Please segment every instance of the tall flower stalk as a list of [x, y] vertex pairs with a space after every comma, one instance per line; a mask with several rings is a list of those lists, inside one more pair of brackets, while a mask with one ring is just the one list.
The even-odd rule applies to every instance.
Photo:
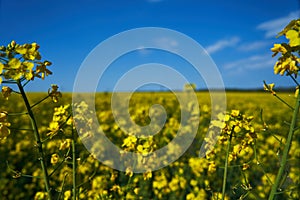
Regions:
[[40, 162], [42, 171], [43, 173], [43, 177], [45, 185], [46, 190], [48, 194], [48, 199], [50, 200], [52, 199], [51, 190], [49, 179], [49, 175], [47, 169], [44, 152], [42, 146], [43, 144], [40, 138], [40, 134], [38, 129], [36, 120], [32, 110], [32, 108], [29, 103], [27, 96], [21, 83], [19, 79], [17, 82], [17, 84], [19, 89], [26, 107], [31, 123], [37, 147], [39, 154], [39, 158], [38, 158]]
[[[24, 88], [29, 82], [34, 80], [35, 78], [39, 78], [43, 79], [52, 73], [47, 67], [51, 65], [51, 62], [47, 61], [41, 61], [41, 56], [39, 50], [39, 45], [35, 43], [19, 45], [14, 40], [6, 46], [0, 46], [0, 84], [12, 84], [17, 85], [19, 91], [15, 91], [7, 86], [2, 86], [2, 93], [7, 101], [9, 97], [13, 92], [21, 95], [26, 108], [27, 112], [21, 114], [27, 114], [30, 119], [32, 131], [34, 135], [35, 141], [35, 145], [38, 151], [38, 160], [40, 161], [41, 169], [43, 174], [43, 178], [47, 195], [46, 195], [49, 200], [52, 200], [52, 193], [50, 183], [50, 176], [48, 173], [47, 168], [46, 157], [43, 148], [43, 142], [40, 135], [35, 116], [32, 109], [34, 107], [50, 97], [55, 101], [59, 97], [61, 96], [61, 93], [57, 91], [58, 86], [52, 85], [52, 90], [48, 92], [47, 96], [33, 105], [30, 105], [29, 101]], [[6, 128], [11, 124], [7, 124]], [[11, 132], [9, 131], [7, 135]]]
[[[294, 133], [297, 127], [297, 121], [299, 113], [300, 101], [299, 88], [300, 86], [297, 80], [296, 80], [299, 73], [300, 53], [300, 19], [296, 19], [298, 20], [293, 20], [285, 27], [283, 31], [279, 33], [279, 36], [284, 35], [289, 41], [289, 43], [275, 44], [271, 50], [274, 52], [273, 57], [279, 53], [281, 55], [276, 63], [274, 67], [274, 73], [276, 74], [285, 75], [289, 76], [296, 85], [295, 99], [295, 103], [294, 107], [289, 106], [283, 99], [278, 99], [285, 104], [292, 108], [293, 112], [288, 134], [283, 148], [283, 152], [281, 156], [280, 166], [277, 173], [276, 177], [271, 189], [268, 200], [272, 200], [275, 199], [277, 194], [281, 192], [280, 185], [284, 179], [283, 175], [286, 169], [289, 153], [293, 139]], [[277, 97], [276, 92], [273, 90], [274, 84], [268, 84], [264, 83], [265, 89], [275, 96]]]

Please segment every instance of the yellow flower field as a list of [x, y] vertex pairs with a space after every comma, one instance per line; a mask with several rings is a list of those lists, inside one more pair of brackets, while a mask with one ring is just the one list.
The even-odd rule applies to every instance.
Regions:
[[[199, 158], [198, 154], [205, 134], [208, 128], [210, 119], [210, 98], [208, 92], [197, 92], [200, 108], [200, 124], [196, 138], [193, 143], [183, 156], [169, 166], [159, 170], [142, 174], [130, 173], [130, 169], [126, 172], [122, 172], [109, 168], [98, 161], [87, 151], [78, 138], [77, 151], [77, 175], [79, 199], [217, 199], [217, 195], [221, 196], [222, 180], [226, 148], [222, 142], [218, 142], [214, 150], [204, 158]], [[240, 144], [236, 143], [229, 158], [229, 163], [226, 193], [226, 199], [237, 199], [241, 197], [248, 199], [266, 199], [271, 187], [270, 182], [274, 181], [279, 163], [284, 139], [288, 130], [288, 123], [291, 118], [288, 107], [277, 101], [269, 94], [265, 92], [227, 92], [228, 110], [240, 109], [234, 115], [240, 112], [248, 116], [253, 116], [251, 123], [257, 135], [257, 139], [249, 145], [239, 149]], [[26, 129], [30, 129], [30, 122], [27, 116], [22, 115], [18, 116], [8, 115], [7, 117], [11, 124], [11, 133], [5, 140], [1, 140], [0, 153], [1, 157], [1, 199], [43, 199], [47, 197], [43, 187], [42, 173], [38, 165], [39, 159], [33, 135]], [[132, 98], [130, 106], [131, 116], [137, 124], [149, 124], [148, 107], [158, 102], [164, 106], [168, 115], [164, 128], [150, 140], [143, 141], [127, 135], [122, 132], [114, 121], [110, 105], [110, 94], [98, 93], [96, 99], [96, 108], [98, 119], [108, 138], [124, 150], [142, 152], [152, 151], [165, 145], [177, 135], [180, 113], [177, 100], [172, 93], [135, 93]], [[61, 199], [71, 199], [72, 177], [72, 166], [70, 154], [69, 130], [61, 130], [56, 133], [53, 138], [45, 143], [46, 161], [51, 177], [51, 185]], [[286, 178], [281, 187], [284, 191], [282, 198], [288, 198], [299, 199], [300, 167], [300, 147], [299, 140], [295, 140], [291, 146], [289, 163], [286, 172]], [[51, 123], [54, 112], [60, 112], [55, 107], [71, 103], [71, 94], [63, 94], [63, 98], [57, 103], [44, 102], [33, 110], [37, 117], [43, 139], [51, 132]], [[1, 98], [0, 110], [7, 110], [11, 113], [16, 113], [24, 110], [24, 105], [17, 95], [13, 94], [9, 101]], [[42, 93], [29, 93], [29, 102], [35, 102], [47, 95]], [[288, 102], [294, 102], [294, 97], [292, 93], [282, 93], [281, 97]], [[299, 132], [294, 136], [299, 138]]]
[[47, 93], [35, 93], [25, 92], [25, 85], [38, 79], [43, 79], [52, 73], [48, 68], [52, 63], [46, 60], [42, 60], [38, 44], [17, 44], [14, 40], [6, 46], [0, 46], [0, 82], [2, 89], [0, 103], [0, 199], [68, 200], [85, 199], [177, 199], [198, 200], [273, 199], [300, 199], [300, 143], [299, 122], [300, 96], [299, 92], [300, 84], [297, 79], [299, 74], [300, 34], [300, 18], [290, 22], [279, 35], [284, 35], [289, 43], [275, 44], [271, 51], [275, 54], [280, 54], [274, 66], [274, 73], [290, 78], [293, 89], [284, 91], [277, 90], [274, 83], [263, 82], [261, 91], [226, 91], [226, 97], [216, 103], [225, 93], [220, 90], [206, 92], [195, 91], [195, 85], [191, 83], [184, 85], [184, 91], [168, 92], [136, 92], [129, 96], [125, 93], [80, 93], [75, 92], [62, 94], [54, 83]]

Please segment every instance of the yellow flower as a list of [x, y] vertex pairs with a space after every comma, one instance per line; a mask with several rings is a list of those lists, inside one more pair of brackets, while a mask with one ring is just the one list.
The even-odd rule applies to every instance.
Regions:
[[241, 130], [242, 129], [238, 126], [236, 126], [235, 125], [234, 130], [235, 133], [239, 133]]
[[135, 194], [138, 195], [140, 189], [139, 188], [135, 188], [134, 191]]
[[[222, 199], [222, 193], [216, 192], [212, 194], [214, 195], [211, 197], [211, 200]], [[229, 200], [229, 198], [230, 197], [226, 196], [226, 193], [224, 199], [225, 200]]]
[[294, 74], [297, 75], [299, 68], [297, 66], [298, 59], [295, 56], [291, 55], [290, 57], [286, 58], [284, 57], [278, 61], [276, 63], [274, 66], [274, 73], [276, 74], [280, 74], [282, 77], [285, 73], [286, 72], [290, 74]]
[[47, 199], [47, 193], [45, 192], [37, 192], [35, 195], [34, 200], [43, 200]]
[[114, 191], [120, 192], [121, 191], [121, 187], [118, 185], [113, 185], [111, 189], [109, 190]]
[[268, 84], [266, 84], [265, 80], [264, 82], [264, 90], [269, 92], [273, 95], [274, 95], [275, 97], [276, 93], [273, 89], [275, 86], [275, 84], [274, 83]]
[[[38, 50], [40, 46], [36, 43], [20, 45], [13, 41], [6, 47], [1, 47], [1, 57], [7, 58], [8, 60], [1, 64], [0, 69], [0, 74], [4, 76], [5, 79], [19, 80], [24, 77], [27, 80], [32, 80], [36, 77], [44, 79], [44, 77], [53, 73], [45, 67], [52, 65], [50, 61], [46, 61], [41, 62], [41, 56]], [[1, 77], [0, 83], [3, 81]], [[3, 73], [3, 68], [5, 70]], [[33, 68], [36, 66], [36, 69]]]
[[57, 121], [53, 121], [51, 122], [50, 123], [48, 129], [50, 132], [46, 135], [52, 135], [53, 136], [57, 133], [60, 128], [59, 123]]
[[208, 173], [214, 173], [216, 170], [216, 166], [214, 161], [210, 161], [212, 162], [209, 162], [208, 169]]
[[[41, 64], [37, 66], [36, 69], [36, 76], [43, 79], [44, 81], [45, 76], [51, 75], [52, 73], [51, 71], [47, 69], [47, 66], [50, 66], [52, 63], [48, 61], [44, 61], [44, 63], [39, 63]], [[39, 75], [41, 72], [41, 76]]]
[[169, 188], [172, 190], [170, 191], [177, 191], [179, 188], [179, 183], [180, 181], [178, 176], [175, 176], [175, 178], [174, 176], [169, 184]]
[[56, 102], [54, 103], [58, 102], [58, 98], [61, 98], [62, 96], [61, 92], [58, 91], [58, 87], [59, 88], [57, 85], [53, 84], [51, 85], [51, 89], [48, 90], [48, 95], [52, 98], [53, 102]]
[[137, 141], [137, 138], [135, 136], [131, 135], [128, 136], [128, 137], [124, 139], [122, 146], [122, 147], [126, 147], [130, 149], [133, 149]]
[[55, 153], [56, 154], [52, 154], [51, 158], [51, 162], [50, 160], [51, 164], [55, 165], [59, 160], [59, 155]]
[[64, 200], [68, 200], [71, 199], [71, 192], [72, 191], [68, 190], [64, 192]]
[[7, 120], [7, 112], [3, 111], [0, 111], [0, 140], [5, 139], [10, 133], [10, 129], [8, 128], [10, 125], [9, 121], [8, 123]]
[[269, 84], [264, 84], [264, 90], [269, 91], [273, 91], [273, 89], [275, 85], [276, 84], [273, 83]]
[[246, 169], [250, 168], [250, 165], [245, 163], [244, 162], [242, 169], [242, 170], [246, 170]]
[[8, 100], [8, 98], [11, 94], [13, 90], [9, 87], [5, 86], [3, 86], [2, 89], [2, 94], [5, 99]]
[[296, 97], [294, 98], [297, 98], [299, 94], [299, 87], [297, 85], [295, 92], [294, 96]]
[[195, 180], [193, 178], [190, 182], [190, 185], [194, 187], [195, 186], [199, 183]]
[[300, 38], [299, 29], [298, 31], [294, 30], [289, 30], [286, 34], [286, 39], [287, 37], [290, 41], [290, 46], [293, 47], [300, 45]]
[[153, 184], [153, 188], [155, 189], [159, 189], [159, 190], [166, 187], [168, 185], [168, 181], [166, 176], [163, 172], [161, 175], [155, 176], [155, 179], [152, 184]]
[[232, 110], [231, 112], [231, 116], [235, 117], [239, 116], [240, 112], [239, 110]]
[[63, 142], [61, 142], [59, 150], [64, 150], [70, 148], [71, 140], [72, 139], [68, 139], [64, 140]]
[[4, 68], [4, 64], [0, 62], [0, 74], [2, 74]]
[[148, 180], [152, 178], [152, 174], [151, 170], [146, 171], [148, 172], [143, 173], [144, 180]]
[[190, 193], [186, 195], [186, 200], [194, 200], [195, 199], [195, 195], [192, 193]]
[[0, 124], [0, 140], [5, 139], [10, 133], [10, 129], [6, 126], [1, 123]]
[[16, 58], [13, 58], [9, 60], [8, 64], [7, 64], [9, 69], [15, 69], [15, 70], [20, 68], [21, 66], [22, 65], [20, 60]]
[[0, 85], [2, 82], [2, 77], [1, 77], [3, 70], [4, 66], [3, 63], [0, 62]]
[[133, 175], [132, 169], [129, 167], [127, 167], [125, 173], [125, 175], [128, 175], [130, 177], [134, 176]]
[[274, 46], [275, 47], [271, 48], [271, 52], [272, 50], [274, 52], [273, 56], [274, 56], [278, 55], [276, 54], [280, 52], [283, 54], [287, 53], [287, 49], [283, 46], [280, 44], [274, 44]]

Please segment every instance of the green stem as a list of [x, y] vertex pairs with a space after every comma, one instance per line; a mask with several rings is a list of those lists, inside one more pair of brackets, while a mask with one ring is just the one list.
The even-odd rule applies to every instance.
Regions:
[[28, 80], [23, 84], [23, 88], [31, 81], [29, 80]]
[[72, 188], [73, 194], [73, 200], [76, 200], [76, 195], [77, 197], [76, 192], [77, 194], [76, 185], [76, 166], [77, 168], [76, 163], [76, 140], [74, 132], [73, 126], [71, 127], [72, 129], [72, 139], [73, 137], [72, 142], [72, 158], [73, 166], [72, 164], [73, 170], [72, 168], [73, 182], [73, 190]]
[[[264, 80], [263, 82], [265, 87], [267, 91], [268, 91], [279, 100], [293, 110], [294, 110], [294, 108], [288, 104], [288, 103], [278, 96], [277, 95], [275, 91], [273, 91], [273, 90]], [[292, 75], [291, 77], [293, 78]]]
[[294, 84], [295, 82], [297, 86], [300, 86], [300, 85], [296, 79], [292, 76], [293, 75], [289, 73], [289, 75], [292, 79], [294, 82]]
[[31, 129], [21, 128], [9, 127], [10, 130], [14, 130], [23, 131], [34, 131]]
[[36, 121], [32, 110], [25, 92], [20, 80], [16, 82], [18, 83], [17, 84], [23, 99], [30, 119], [34, 134], [39, 154], [39, 158], [43, 174], [46, 190], [48, 194], [48, 199], [51, 200], [52, 200], [51, 190], [49, 180], [48, 172], [46, 167], [45, 156], [43, 151], [42, 144], [39, 133]]
[[21, 115], [27, 115], [28, 113], [29, 112], [25, 112], [21, 113], [9, 113], [6, 115], [10, 116]]
[[285, 101], [280, 97], [276, 95], [278, 94], [273, 94], [273, 96], [274, 96], [279, 100], [290, 108], [290, 109], [294, 110], [295, 109], [291, 106]]
[[231, 147], [232, 134], [234, 130], [234, 125], [231, 130], [229, 140], [228, 138], [228, 143], [226, 152], [226, 156], [224, 170], [223, 180], [222, 193], [222, 200], [226, 199], [225, 198], [226, 184], [227, 180], [228, 162], [230, 147]]
[[65, 161], [69, 158], [68, 157], [64, 157], [66, 158], [62, 160], [56, 167], [49, 175], [50, 178], [63, 164], [67, 162]]
[[[2, 81], [2, 83], [7, 84], [16, 84], [16, 81], [10, 80], [6, 81]], [[2, 75], [2, 74], [1, 73], [1, 75]]]
[[49, 95], [45, 97], [37, 102], [30, 107], [32, 108], [39, 104], [45, 100], [50, 97]]
[[296, 99], [295, 108], [293, 114], [292, 120], [291, 122], [289, 131], [286, 143], [285, 144], [283, 152], [282, 157], [280, 164], [280, 168], [279, 169], [274, 183], [272, 186], [272, 188], [268, 199], [271, 200], [273, 200], [275, 197], [284, 172], [286, 167], [287, 160], [289, 152], [291, 146], [292, 140], [296, 125], [298, 113], [299, 113], [300, 99], [300, 95], [298, 94]]
[[271, 180], [265, 170], [263, 165], [259, 160], [257, 154], [256, 142], [255, 140], [254, 149], [254, 159], [256, 160], [256, 164], [262, 169], [264, 175], [266, 176], [267, 180], [271, 186], [273, 184]]
[[[2, 57], [0, 57], [0, 61], [1, 60], [7, 63], [10, 62]], [[1, 52], [3, 52], [2, 50]]]
[[67, 172], [65, 175], [62, 183], [61, 190], [57, 199], [60, 200], [61, 199], [61, 195], [65, 194], [64, 193], [64, 189], [66, 177], [68, 176]]

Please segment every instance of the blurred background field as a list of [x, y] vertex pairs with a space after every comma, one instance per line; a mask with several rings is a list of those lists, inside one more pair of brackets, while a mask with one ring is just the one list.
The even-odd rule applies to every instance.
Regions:
[[[199, 127], [197, 135], [193, 143], [185, 154], [175, 162], [165, 168], [155, 171], [151, 174], [133, 174], [133, 176], [111, 169], [94, 159], [79, 141], [77, 150], [78, 160], [78, 168], [77, 175], [79, 186], [80, 199], [120, 199], [126, 197], [126, 199], [212, 199], [216, 193], [221, 192], [223, 169], [225, 154], [217, 155], [215, 172], [211, 173], [209, 169], [210, 165], [206, 159], [197, 157], [204, 137], [207, 131], [211, 115], [210, 97], [208, 92], [197, 92], [200, 109]], [[243, 195], [247, 194], [246, 199], [266, 199], [271, 187], [269, 181], [273, 180], [277, 172], [280, 159], [280, 143], [287, 135], [291, 113], [288, 107], [284, 105], [268, 93], [260, 92], [240, 92], [227, 92], [227, 110], [238, 109], [247, 115], [254, 117], [253, 124], [258, 136], [256, 144], [257, 156], [259, 163], [254, 158], [255, 153], [251, 150], [229, 165], [239, 165], [248, 162], [251, 168], [244, 170], [239, 167], [229, 168], [227, 199], [236, 199]], [[35, 194], [40, 191], [44, 191], [37, 153], [32, 132], [24, 129], [30, 129], [30, 122], [27, 115], [10, 115], [8, 119], [11, 124], [11, 133], [6, 140], [0, 140], [0, 199], [34, 199]], [[129, 112], [137, 124], [144, 125], [149, 123], [148, 108], [155, 103], [163, 105], [167, 113], [167, 120], [163, 129], [152, 138], [157, 147], [163, 147], [174, 138], [180, 122], [180, 109], [174, 94], [167, 92], [140, 92], [133, 95], [130, 101]], [[100, 125], [110, 140], [121, 147], [126, 136], [119, 128], [115, 122], [111, 110], [110, 99], [111, 93], [97, 93], [96, 98], [96, 103], [95, 107]], [[281, 199], [299, 199], [300, 179], [300, 150], [299, 131], [295, 132], [295, 139], [290, 150], [290, 158], [286, 174], [286, 180], [281, 187], [289, 192], [281, 194]], [[71, 93], [65, 93], [59, 103], [52, 103], [50, 99], [44, 102], [33, 109], [36, 114], [42, 138], [49, 132], [48, 128], [53, 114], [54, 107], [66, 104], [72, 104]], [[51, 186], [58, 191], [63, 190], [66, 200], [72, 186], [71, 164], [67, 164], [57, 168], [51, 177]], [[50, 162], [52, 154], [57, 153], [62, 157], [65, 153], [59, 150], [60, 145], [65, 138], [62, 132], [44, 145], [50, 173], [55, 167]], [[0, 98], [0, 110], [15, 113], [24, 112], [25, 108], [20, 96], [14, 94], [7, 100]], [[46, 93], [27, 93], [32, 104], [47, 95]], [[294, 102], [294, 93], [283, 92], [278, 94], [289, 103]], [[216, 146], [217, 149], [222, 147]]]

